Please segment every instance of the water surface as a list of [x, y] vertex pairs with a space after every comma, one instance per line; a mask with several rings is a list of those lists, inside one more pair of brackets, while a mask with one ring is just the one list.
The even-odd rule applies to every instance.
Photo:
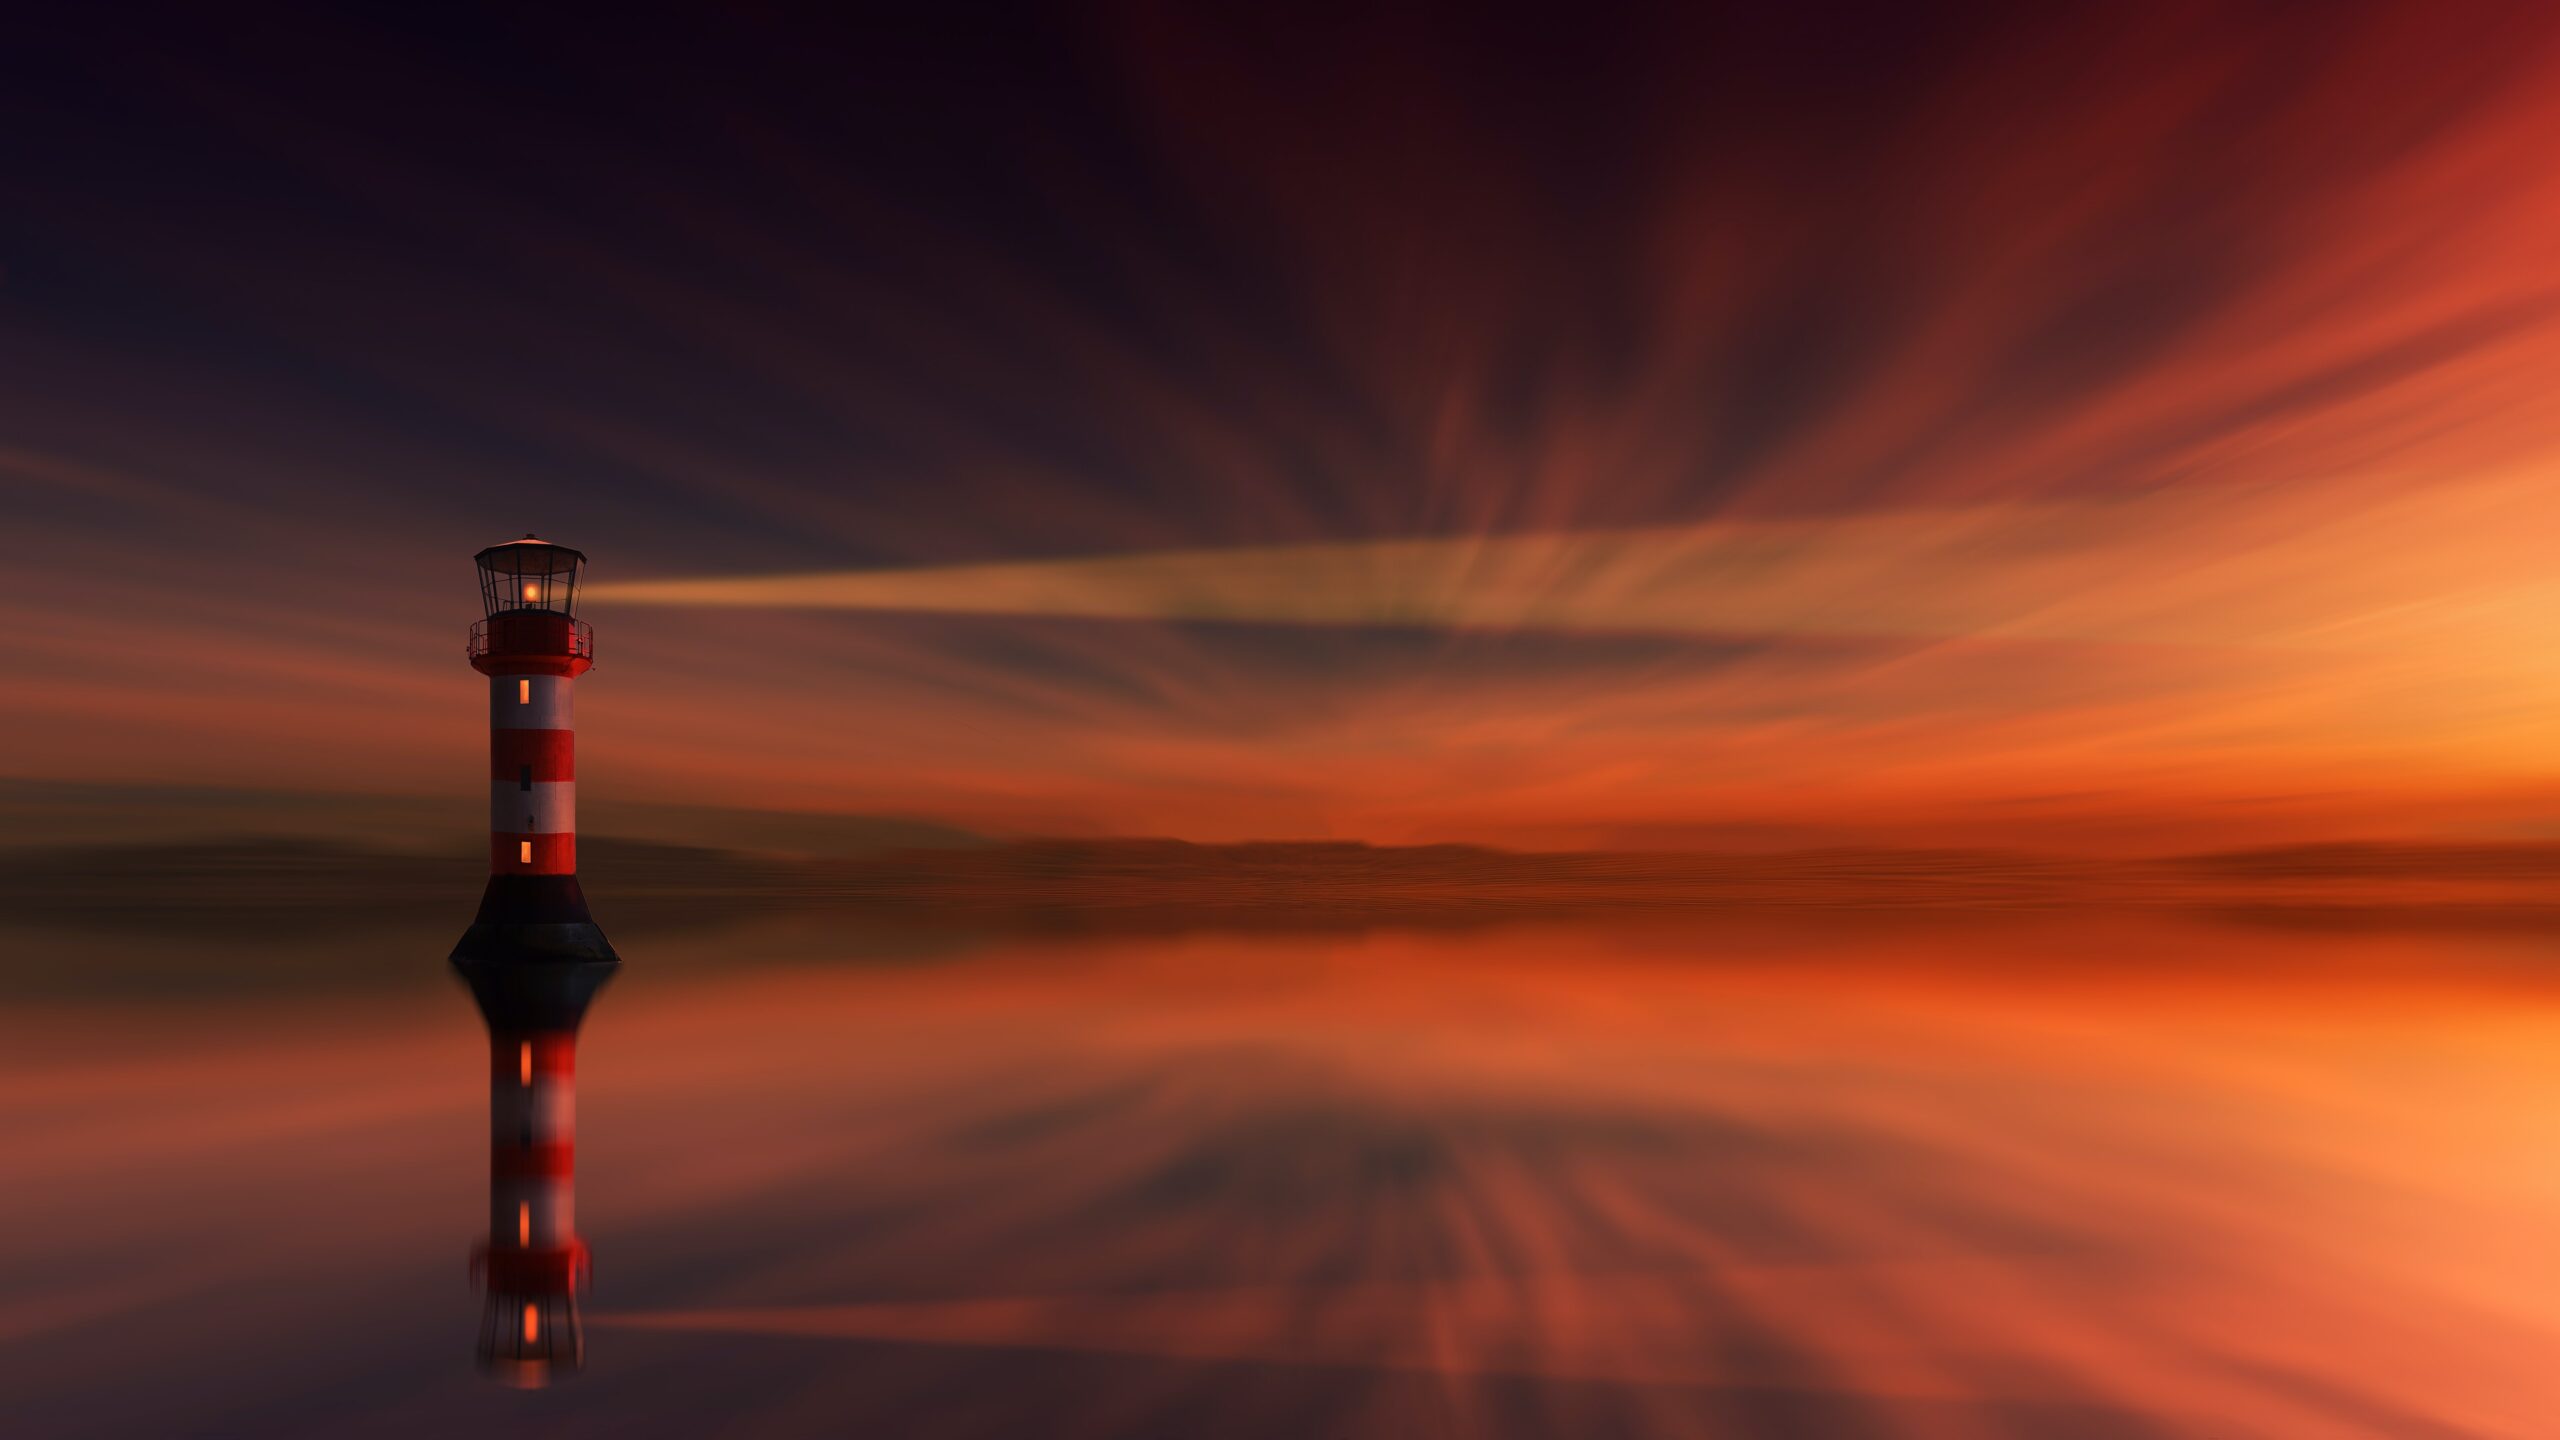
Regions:
[[[0, 1018], [0, 1412], [9, 1435], [667, 1434], [981, 1436], [2552, 1436], [2560, 1426], [2560, 990], [2538, 933], [2305, 929], [2064, 913], [2023, 919], [1687, 917], [1475, 931], [888, 938], [821, 915], [620, 940], [629, 963], [589, 1016], [579, 1058], [578, 1226], [594, 1255], [583, 1374], [537, 1392], [492, 1385], [474, 1368], [470, 1252], [487, 1224], [489, 1064], [479, 1020], [423, 933], [345, 944], [348, 970], [413, 983], [220, 985], [171, 1001], [73, 984], [32, 987]], [[134, 939], [155, 975], [246, 963], [234, 941]], [[74, 966], [111, 943], [58, 933], [12, 937]]]

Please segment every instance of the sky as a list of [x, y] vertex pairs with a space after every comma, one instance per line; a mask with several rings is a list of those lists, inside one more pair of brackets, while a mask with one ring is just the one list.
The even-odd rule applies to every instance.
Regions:
[[995, 833], [1460, 841], [1538, 848], [1908, 843], [2148, 852], [2315, 839], [2548, 836], [2558, 829], [2560, 278], [2560, 17], [2539, 6], [1557, 7], [1139, 6], [794, 13], [762, 6], [602, 17], [447, 7], [53, 14], [14, 30], [0, 74], [0, 781], [248, 794], [479, 797], [482, 698], [463, 658], [477, 548], [533, 530], [589, 553], [599, 666], [581, 686], [581, 789], [633, 803], [906, 816]]

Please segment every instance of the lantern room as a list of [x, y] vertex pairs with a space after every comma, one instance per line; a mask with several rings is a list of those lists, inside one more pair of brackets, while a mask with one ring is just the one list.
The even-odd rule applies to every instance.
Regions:
[[586, 558], [581, 551], [528, 536], [486, 548], [476, 554], [485, 617], [472, 625], [468, 653], [474, 668], [493, 676], [522, 677], [549, 675], [573, 678], [593, 664], [592, 634], [589, 625], [574, 618], [576, 592]]
[[494, 618], [505, 612], [536, 610], [574, 617], [575, 589], [586, 558], [579, 550], [547, 542], [527, 533], [522, 539], [488, 547], [476, 555], [486, 616]]

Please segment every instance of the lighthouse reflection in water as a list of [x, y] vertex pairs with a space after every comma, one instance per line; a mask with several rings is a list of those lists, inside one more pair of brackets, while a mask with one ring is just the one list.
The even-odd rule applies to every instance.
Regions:
[[461, 967], [481, 1011], [491, 1043], [488, 1235], [472, 1250], [472, 1272], [483, 1294], [475, 1354], [484, 1370], [512, 1384], [538, 1387], [578, 1371], [585, 1357], [580, 1298], [591, 1276], [587, 1247], [577, 1233], [574, 1202], [575, 1052], [579, 1026], [589, 1002], [617, 967], [610, 963], [572, 962]]

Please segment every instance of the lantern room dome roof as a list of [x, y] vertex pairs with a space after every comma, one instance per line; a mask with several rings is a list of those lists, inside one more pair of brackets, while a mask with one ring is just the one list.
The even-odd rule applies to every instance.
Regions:
[[540, 539], [529, 533], [522, 538], [490, 546], [475, 554], [475, 561], [483, 567], [503, 570], [508, 574], [525, 575], [568, 572], [585, 563], [587, 558], [580, 550]]

